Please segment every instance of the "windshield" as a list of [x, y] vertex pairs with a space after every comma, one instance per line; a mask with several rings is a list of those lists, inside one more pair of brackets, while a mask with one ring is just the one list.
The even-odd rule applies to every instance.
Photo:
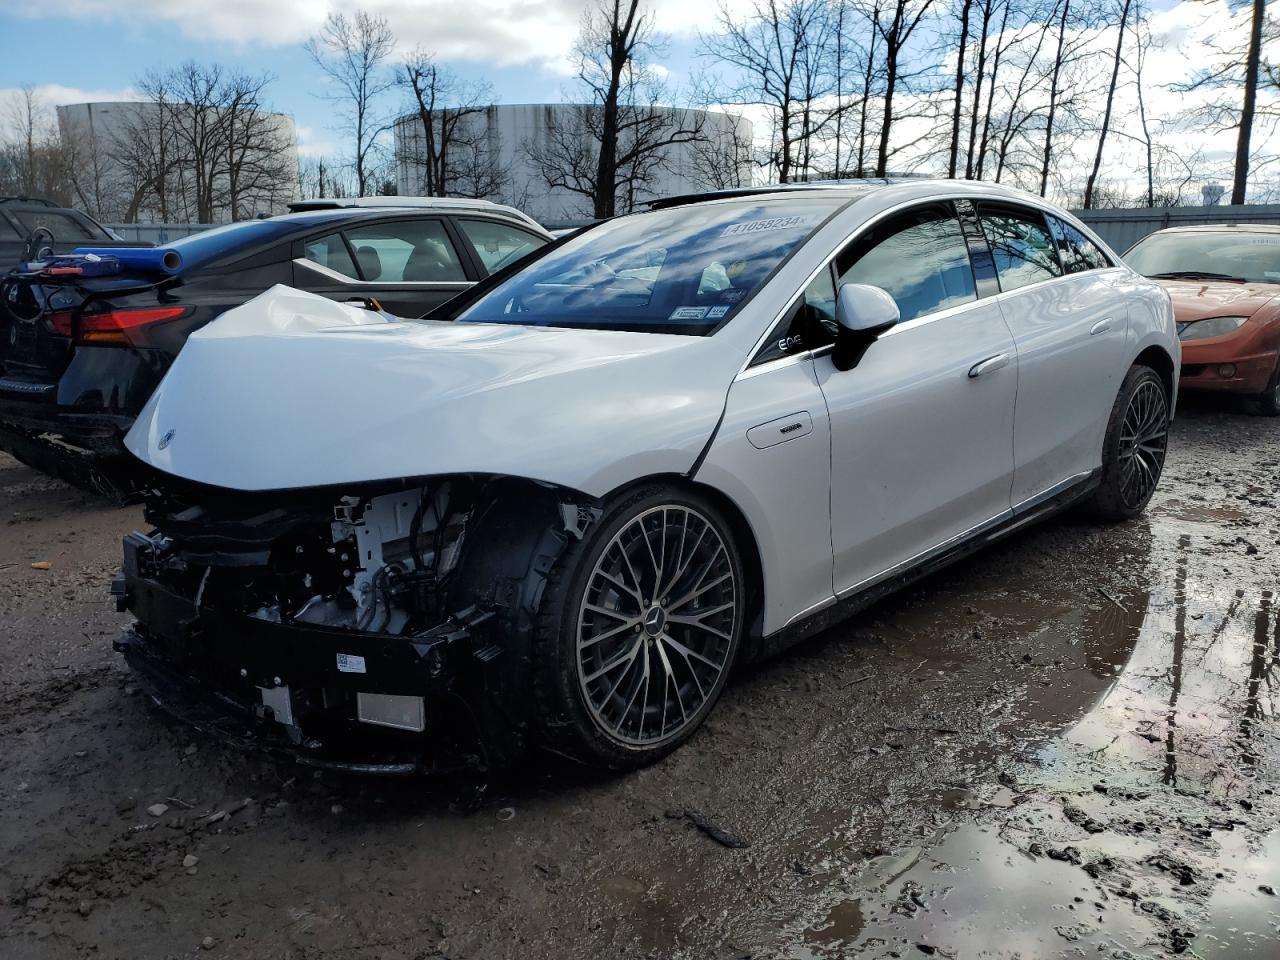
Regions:
[[458, 317], [459, 321], [706, 335], [727, 321], [735, 309], [763, 283], [777, 265], [846, 200], [840, 199], [754, 200], [681, 207], [621, 218], [599, 226], [549, 252], [484, 295]]
[[1183, 274], [1189, 277], [1233, 279], [1263, 282], [1280, 283], [1280, 234], [1224, 230], [1220, 231], [1195, 231], [1154, 234], [1138, 242], [1123, 258], [1131, 268], [1146, 276], [1176, 275]]

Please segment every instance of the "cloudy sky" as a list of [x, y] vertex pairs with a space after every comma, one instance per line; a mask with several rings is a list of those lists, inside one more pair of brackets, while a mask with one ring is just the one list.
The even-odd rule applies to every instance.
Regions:
[[[51, 103], [126, 97], [138, 74], [150, 67], [167, 67], [189, 58], [275, 74], [270, 96], [274, 108], [296, 116], [303, 153], [339, 153], [339, 134], [328, 126], [328, 104], [316, 95], [322, 80], [301, 45], [317, 29], [329, 9], [352, 9], [323, 0], [101, 0], [59, 0], [55, 4], [0, 0], [0, 36], [6, 38], [0, 64], [0, 92], [27, 82], [36, 85]], [[501, 103], [563, 99], [568, 73], [567, 59], [585, 0], [366, 0], [365, 8], [388, 19], [403, 52], [419, 46], [436, 53], [464, 76], [488, 79]], [[1203, 62], [1201, 42], [1207, 31], [1230, 16], [1225, 0], [1153, 0], [1153, 32], [1164, 45], [1148, 62], [1149, 110], [1177, 113], [1182, 100], [1163, 86], [1184, 76], [1189, 64]], [[677, 83], [698, 67], [698, 31], [714, 28], [716, 3], [705, 0], [652, 0], [658, 26], [670, 38], [663, 64]], [[1228, 159], [1233, 141], [1231, 132], [1215, 134], [1199, 129], [1164, 132], [1178, 147]], [[1120, 128], [1132, 129], [1134, 103], [1120, 103]], [[746, 8], [747, 0], [729, 0]]]
[[[319, 74], [302, 49], [303, 42], [318, 29], [329, 9], [350, 11], [355, 5], [311, 0], [134, 0], [127, 4], [105, 0], [63, 0], [49, 4], [0, 0], [0, 36], [7, 38], [0, 62], [0, 90], [31, 82], [54, 102], [125, 97], [138, 74], [147, 68], [169, 66], [188, 58], [218, 62], [252, 71], [270, 70], [277, 78], [269, 93], [276, 108], [295, 115], [304, 149], [325, 153], [337, 138], [326, 123], [327, 105], [316, 96]], [[402, 51], [420, 46], [439, 55], [463, 75], [486, 78], [502, 103], [561, 100], [568, 70], [567, 55], [576, 34], [585, 0], [371, 0], [360, 6], [389, 20]], [[665, 64], [677, 76], [692, 69], [698, 31], [713, 25], [714, 4], [673, 0], [658, 0], [653, 4], [661, 29], [670, 35]]]

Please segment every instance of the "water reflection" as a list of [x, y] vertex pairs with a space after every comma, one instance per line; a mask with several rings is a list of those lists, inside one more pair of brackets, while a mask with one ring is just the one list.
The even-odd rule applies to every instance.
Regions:
[[1161, 589], [1158, 570], [1134, 651], [1112, 692], [1067, 731], [1064, 741], [1093, 750], [1103, 748], [1129, 759], [1131, 776], [1153, 765], [1149, 744], [1160, 744], [1160, 784], [1176, 788], [1211, 790], [1226, 796], [1243, 791], [1237, 779], [1263, 761], [1259, 745], [1261, 726], [1276, 717], [1275, 674], [1278, 657], [1273, 631], [1277, 631], [1272, 590], [1260, 588], [1251, 596], [1238, 586], [1222, 597], [1222, 582], [1237, 583], [1210, 560], [1204, 570], [1193, 570], [1192, 536], [1182, 533], [1175, 542], [1170, 588]]
[[[885, 876], [886, 857], [863, 862], [834, 883], [825, 884], [772, 945], [793, 958], [930, 954], [961, 957], [1160, 956], [1187, 951], [1203, 956], [1270, 957], [1280, 956], [1280, 901], [1271, 895], [1280, 866], [1271, 791], [1253, 787], [1277, 765], [1276, 679], [1280, 653], [1280, 625], [1273, 591], [1250, 581], [1251, 568], [1224, 575], [1221, 555], [1199, 550], [1190, 533], [1157, 530], [1148, 583], [1108, 596], [1108, 605], [1058, 613], [1032, 606], [1011, 622], [1042, 641], [1064, 631], [1075, 632], [1087, 672], [1017, 701], [1007, 728], [1025, 729], [1033, 766], [1009, 787], [979, 784], [944, 798], [952, 812], [917, 849], [908, 867]], [[997, 788], [1013, 795], [1011, 805], [993, 801]]]

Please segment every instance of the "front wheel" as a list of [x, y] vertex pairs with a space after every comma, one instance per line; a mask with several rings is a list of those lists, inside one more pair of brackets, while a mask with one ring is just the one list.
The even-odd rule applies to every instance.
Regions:
[[618, 769], [636, 768], [660, 759], [689, 737], [706, 718], [723, 689], [743, 633], [745, 604], [743, 568], [731, 529], [714, 505], [697, 494], [664, 485], [637, 490], [609, 505], [592, 531], [566, 551], [544, 594], [535, 645], [535, 696], [544, 745], [588, 764]]
[[1169, 411], [1168, 399], [1163, 381], [1150, 367], [1136, 365], [1128, 371], [1114, 404], [1104, 440], [1101, 483], [1093, 498], [1093, 508], [1101, 518], [1113, 520], [1131, 519], [1141, 513], [1154, 493], [1162, 472], [1167, 450]]

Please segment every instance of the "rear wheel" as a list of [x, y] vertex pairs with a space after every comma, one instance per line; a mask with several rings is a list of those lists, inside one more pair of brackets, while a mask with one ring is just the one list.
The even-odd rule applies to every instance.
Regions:
[[535, 692], [545, 745], [589, 764], [621, 769], [640, 767], [665, 755], [689, 737], [706, 718], [721, 693], [740, 644], [745, 599], [743, 570], [731, 529], [714, 505], [701, 496], [671, 486], [641, 488], [610, 505], [592, 531], [566, 552], [545, 593], [535, 648]]
[[1169, 405], [1164, 383], [1150, 367], [1135, 365], [1127, 374], [1114, 404], [1104, 441], [1101, 484], [1093, 498], [1094, 512], [1106, 519], [1129, 519], [1141, 514], [1154, 492], [1162, 472], [1167, 450]]

